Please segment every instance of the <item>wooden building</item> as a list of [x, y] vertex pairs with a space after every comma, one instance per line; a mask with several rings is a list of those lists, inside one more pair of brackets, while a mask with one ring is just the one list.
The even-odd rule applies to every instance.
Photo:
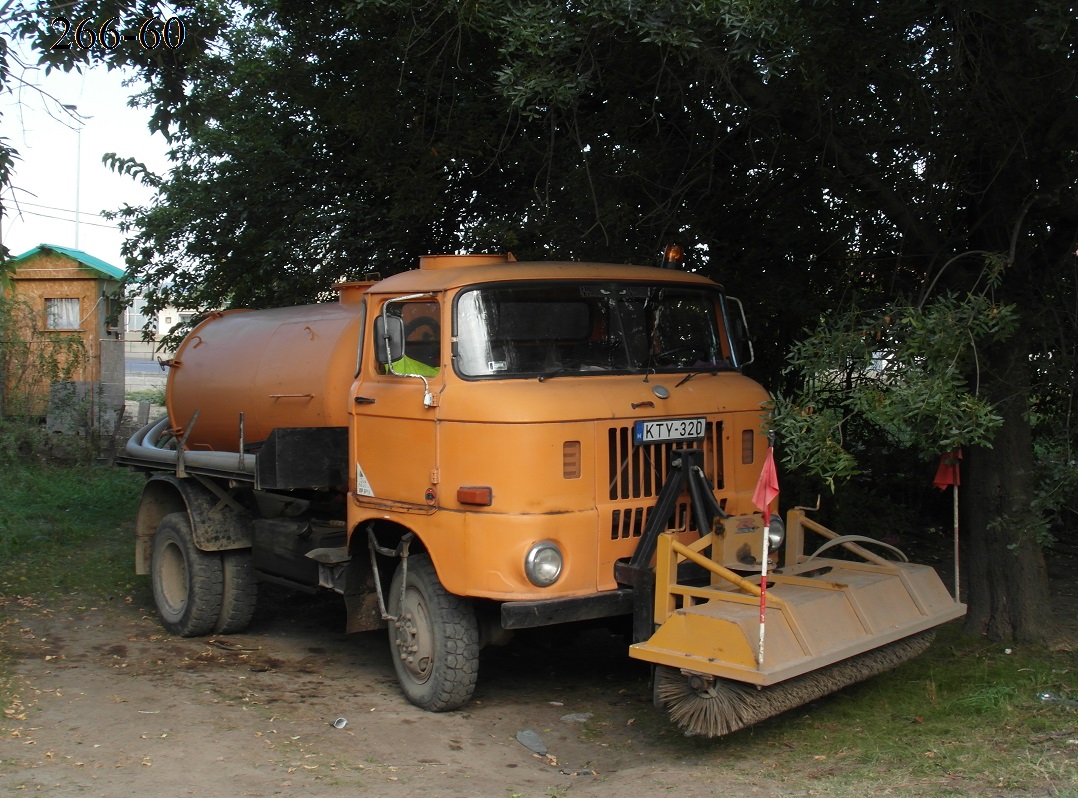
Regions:
[[50, 342], [74, 338], [81, 342], [84, 354], [80, 366], [61, 387], [42, 383], [34, 390], [37, 413], [44, 412], [44, 405], [49, 404], [50, 428], [54, 428], [53, 417], [57, 410], [77, 404], [90, 410], [89, 414], [81, 413], [104, 432], [111, 432], [119, 421], [124, 401], [124, 352], [121, 332], [113, 320], [114, 298], [124, 274], [122, 270], [80, 250], [46, 244], [42, 244], [13, 259], [9, 291], [29, 307], [32, 316], [27, 333], [35, 345], [46, 346]]

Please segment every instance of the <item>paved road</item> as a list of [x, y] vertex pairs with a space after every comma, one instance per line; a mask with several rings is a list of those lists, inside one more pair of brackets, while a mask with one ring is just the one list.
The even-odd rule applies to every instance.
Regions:
[[157, 360], [145, 360], [141, 359], [127, 358], [125, 361], [125, 369], [127, 373], [148, 374], [165, 374]]
[[125, 362], [125, 389], [127, 393], [142, 391], [150, 391], [164, 389], [167, 378], [167, 372], [161, 368], [156, 360], [150, 360], [127, 358]]

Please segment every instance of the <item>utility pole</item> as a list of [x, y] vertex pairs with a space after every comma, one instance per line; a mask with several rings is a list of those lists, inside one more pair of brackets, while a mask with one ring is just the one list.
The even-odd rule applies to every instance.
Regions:
[[76, 128], [77, 140], [75, 182], [75, 204], [74, 213], [75, 225], [74, 248], [79, 249], [80, 196], [81, 174], [81, 131], [85, 121], [93, 117], [84, 117], [78, 113], [77, 105], [71, 104], [66, 104], [62, 106], [78, 120], [78, 127]]

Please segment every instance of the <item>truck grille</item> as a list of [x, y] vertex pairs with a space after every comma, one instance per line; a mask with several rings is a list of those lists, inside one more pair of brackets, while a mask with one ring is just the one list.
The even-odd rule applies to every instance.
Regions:
[[[708, 422], [703, 442], [634, 445], [632, 427], [621, 426], [608, 429], [608, 499], [618, 504], [611, 509], [611, 539], [639, 537], [661, 489], [677, 449], [700, 447], [704, 452], [705, 472], [713, 487], [723, 488], [722, 445], [722, 421]], [[679, 504], [671, 528], [684, 528], [688, 514], [687, 502]]]

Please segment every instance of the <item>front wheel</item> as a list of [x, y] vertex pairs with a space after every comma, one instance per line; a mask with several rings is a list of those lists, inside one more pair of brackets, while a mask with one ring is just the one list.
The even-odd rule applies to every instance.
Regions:
[[[398, 620], [389, 622], [389, 644], [398, 680], [408, 700], [426, 711], [445, 711], [459, 708], [472, 698], [477, 678], [479, 653], [477, 620], [471, 601], [447, 592], [440, 582], [433, 564], [428, 555], [414, 555], [407, 559], [407, 578], [404, 577], [405, 560], [399, 565], [393, 578], [389, 594], [389, 613]], [[405, 584], [403, 597], [401, 593], [402, 580]]]
[[223, 577], [221, 556], [215, 552], [203, 552], [196, 547], [186, 513], [179, 512], [166, 515], [160, 522], [154, 538], [151, 559], [151, 575], [155, 602], [164, 625], [172, 634], [185, 637], [205, 635], [213, 631], [219, 617], [223, 594]]

